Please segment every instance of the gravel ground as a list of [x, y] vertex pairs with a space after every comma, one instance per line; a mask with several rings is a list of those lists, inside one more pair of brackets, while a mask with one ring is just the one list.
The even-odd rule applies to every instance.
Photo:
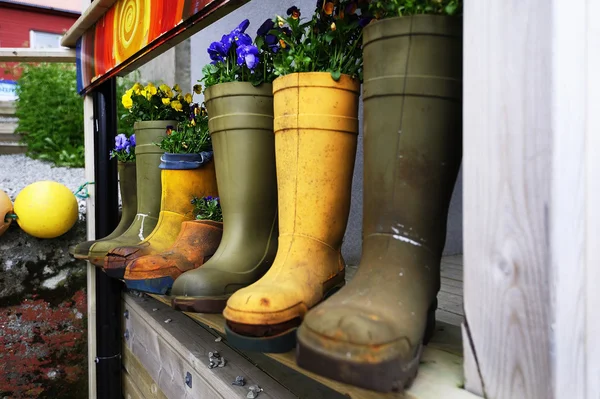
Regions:
[[[49, 180], [55, 181], [64, 185], [74, 192], [85, 182], [83, 168], [53, 167], [51, 163], [43, 161], [31, 159], [22, 154], [15, 155], [0, 155], [0, 190], [6, 192], [13, 201], [20, 191], [28, 185], [38, 181]], [[77, 198], [81, 217], [85, 215], [86, 208], [84, 200]]]

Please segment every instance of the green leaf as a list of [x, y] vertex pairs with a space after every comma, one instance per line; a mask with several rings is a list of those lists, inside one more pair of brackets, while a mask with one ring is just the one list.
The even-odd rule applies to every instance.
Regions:
[[341, 77], [341, 72], [340, 70], [336, 70], [331, 72], [331, 77], [332, 77], [334, 81], [339, 81]]

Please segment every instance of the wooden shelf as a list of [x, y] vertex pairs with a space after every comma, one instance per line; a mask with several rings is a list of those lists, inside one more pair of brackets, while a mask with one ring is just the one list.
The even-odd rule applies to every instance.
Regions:
[[[354, 399], [369, 399], [404, 398], [425, 399], [429, 398], [462, 399], [472, 399], [478, 397], [462, 389], [463, 383], [461, 336], [459, 327], [441, 322], [432, 341], [426, 348], [424, 352], [418, 376], [412, 386], [405, 394], [397, 393], [384, 394], [358, 388], [322, 377], [301, 368], [296, 364], [294, 351], [282, 354], [264, 354], [269, 357], [297, 372], [303, 374], [335, 391]], [[224, 336], [224, 318], [219, 314], [202, 314], [183, 312], [186, 316]], [[166, 296], [149, 295], [153, 298], [165, 305], [170, 305], [170, 298]]]

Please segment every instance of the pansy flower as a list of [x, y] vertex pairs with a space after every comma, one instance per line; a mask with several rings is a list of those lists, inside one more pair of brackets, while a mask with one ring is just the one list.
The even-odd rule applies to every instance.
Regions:
[[259, 28], [257, 31], [257, 36], [261, 36], [263, 37], [267, 36], [268, 32], [274, 28], [274, 23], [272, 19], [268, 19], [263, 22], [263, 23]]
[[130, 145], [133, 147], [137, 146], [136, 145], [136, 139], [135, 134], [132, 134], [129, 139]]
[[325, 14], [330, 15], [332, 15], [334, 10], [334, 3], [330, 1], [325, 1], [322, 7], [323, 10]]
[[301, 15], [301, 13], [297, 6], [293, 6], [289, 8], [288, 7], [287, 14], [288, 16], [292, 16], [293, 19], [299, 19], [299, 18]]
[[226, 52], [221, 42], [212, 42], [208, 48], [208, 52], [210, 59], [216, 62], [217, 61], [224, 61], [224, 57], [226, 56]]
[[237, 56], [237, 62], [240, 66], [245, 64], [249, 69], [253, 70], [258, 65], [259, 61], [259, 53], [258, 48], [252, 45], [243, 45], [238, 47], [236, 52]]

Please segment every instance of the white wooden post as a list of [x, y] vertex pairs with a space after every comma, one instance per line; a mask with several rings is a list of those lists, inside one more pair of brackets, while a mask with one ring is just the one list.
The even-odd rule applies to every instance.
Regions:
[[567, 2], [555, 0], [553, 6], [553, 128], [551, 246], [554, 293], [554, 381], [556, 398], [600, 398], [600, 291], [598, 287], [600, 280], [600, 79], [598, 73], [600, 66], [600, 27], [594, 19], [600, 9], [600, 0], [574, 0]]
[[548, 399], [552, 397], [551, 337], [551, 275], [549, 265], [549, 232], [552, 129], [551, 123], [552, 77], [552, 37], [551, 2], [539, 0], [483, 1], [465, 1], [464, 30], [464, 290], [465, 322], [463, 326], [466, 389], [490, 399], [520, 398], [535, 399]]

